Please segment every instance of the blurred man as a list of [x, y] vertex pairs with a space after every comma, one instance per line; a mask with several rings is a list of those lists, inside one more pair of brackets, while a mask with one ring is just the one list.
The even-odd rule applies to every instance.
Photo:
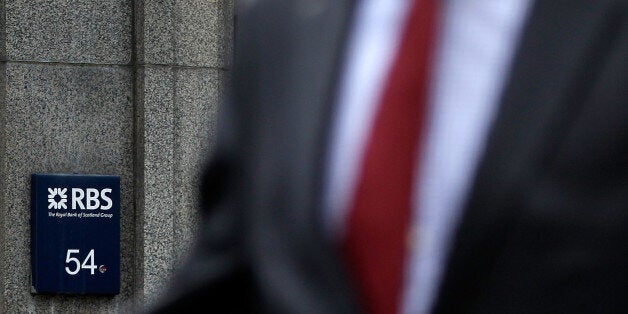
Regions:
[[[179, 270], [167, 292], [149, 309], [155, 313], [192, 311], [294, 313], [620, 313], [628, 308], [628, 1], [545, 0], [353, 1], [325, 0], [268, 1], [246, 1], [238, 13], [236, 54], [229, 102], [221, 108], [218, 143], [205, 174], [204, 207], [206, 222], [191, 255]], [[389, 101], [412, 112], [386, 115]], [[402, 80], [406, 87], [387, 89]], [[389, 130], [377, 136], [380, 124]], [[417, 85], [403, 80], [413, 77]]]

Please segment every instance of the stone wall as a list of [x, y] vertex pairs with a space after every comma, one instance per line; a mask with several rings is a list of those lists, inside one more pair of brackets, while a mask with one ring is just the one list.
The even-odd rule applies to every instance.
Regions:
[[[197, 224], [197, 191], [199, 171], [211, 149], [215, 114], [223, 96], [224, 83], [229, 74], [233, 42], [234, 0], [136, 0], [0, 0], [0, 290], [0, 313], [43, 313], [62, 312], [119, 313], [133, 300], [147, 302], [157, 294], [185, 253]], [[65, 173], [112, 174], [121, 176], [121, 292], [115, 296], [40, 295], [31, 293], [30, 271], [30, 177], [31, 173]]]

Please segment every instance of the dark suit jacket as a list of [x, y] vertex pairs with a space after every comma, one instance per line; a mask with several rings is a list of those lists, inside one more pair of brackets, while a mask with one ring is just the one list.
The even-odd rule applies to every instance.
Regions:
[[[503, 97], [502, 102], [470, 194], [449, 260], [434, 313], [628, 313], [628, 0], [539, 0], [533, 7]], [[325, 234], [321, 223], [322, 181], [332, 106], [352, 5], [349, 1], [325, 0], [260, 1], [245, 9], [237, 16], [236, 53], [230, 102], [221, 108], [218, 142], [205, 176], [204, 199], [206, 223], [191, 257], [173, 280], [170, 292], [160, 299], [161, 310], [175, 312], [198, 307], [207, 312], [216, 309], [272, 313], [350, 313], [358, 311], [357, 302], [332, 241]]]

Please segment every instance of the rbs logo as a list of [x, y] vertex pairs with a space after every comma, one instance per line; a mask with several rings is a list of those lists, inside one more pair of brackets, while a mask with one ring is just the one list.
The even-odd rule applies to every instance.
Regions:
[[[108, 188], [100, 190], [92, 188], [80, 189], [82, 188], [71, 188], [71, 209], [85, 209], [92, 210], [96, 209], [107, 210], [112, 208], [113, 204], [111, 197], [112, 189]], [[48, 188], [48, 209], [67, 209], [68, 201], [67, 188]]]

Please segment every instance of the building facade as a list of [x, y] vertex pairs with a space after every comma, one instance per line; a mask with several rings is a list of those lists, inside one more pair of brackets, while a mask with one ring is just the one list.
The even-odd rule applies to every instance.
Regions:
[[[200, 171], [207, 156], [211, 153], [216, 111], [221, 102], [229, 72], [233, 47], [234, 0], [97, 0], [0, 0], [0, 312], [5, 313], [115, 313], [124, 312], [133, 302], [146, 303], [156, 297], [186, 252], [198, 223], [197, 189]], [[34, 173], [106, 174], [120, 176], [120, 293], [113, 295], [38, 294], [31, 291], [30, 239], [31, 187], [30, 177]]]

